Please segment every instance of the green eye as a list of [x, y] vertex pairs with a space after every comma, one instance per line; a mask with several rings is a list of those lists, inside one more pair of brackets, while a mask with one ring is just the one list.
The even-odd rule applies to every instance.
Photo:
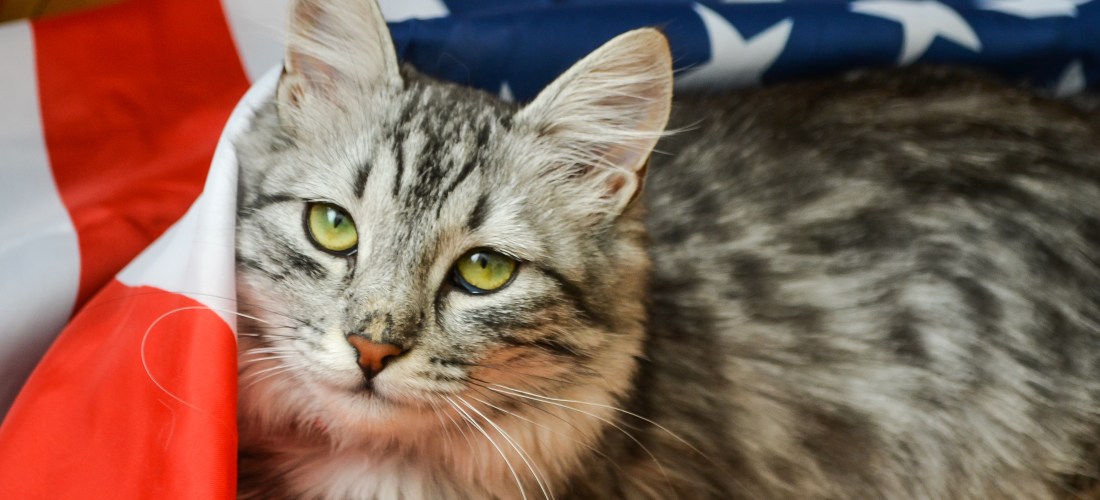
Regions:
[[517, 262], [511, 258], [492, 250], [484, 249], [474, 249], [464, 254], [454, 265], [453, 275], [455, 283], [471, 293], [476, 294], [482, 294], [492, 292], [501, 288], [509, 283], [516, 270]]
[[305, 221], [308, 234], [313, 243], [323, 250], [332, 253], [342, 255], [349, 255], [355, 251], [358, 241], [358, 237], [354, 222], [344, 210], [335, 205], [324, 203], [311, 203], [306, 206]]

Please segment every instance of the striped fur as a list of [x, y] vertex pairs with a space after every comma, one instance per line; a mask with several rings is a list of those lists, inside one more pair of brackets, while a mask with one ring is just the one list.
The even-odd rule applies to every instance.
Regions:
[[[666, 126], [671, 75], [664, 39], [651, 29], [624, 34], [578, 64], [526, 107], [399, 68], [374, 5], [356, 0], [297, 1], [287, 68], [277, 99], [258, 111], [254, 128], [240, 140], [241, 182], [238, 239], [240, 326], [241, 497], [248, 498], [1059, 498], [1096, 475], [1100, 402], [1100, 128], [1087, 114], [963, 72], [938, 69], [870, 72], [746, 92], [678, 100], [671, 127], [685, 131], [657, 143], [642, 196], [647, 157]], [[521, 262], [513, 282], [494, 294], [470, 295], [450, 284], [451, 266], [464, 251], [494, 247]], [[346, 208], [360, 233], [358, 251], [347, 257], [324, 253], [310, 243], [303, 226], [304, 206], [314, 200]], [[347, 336], [372, 326], [408, 350], [366, 387]]]

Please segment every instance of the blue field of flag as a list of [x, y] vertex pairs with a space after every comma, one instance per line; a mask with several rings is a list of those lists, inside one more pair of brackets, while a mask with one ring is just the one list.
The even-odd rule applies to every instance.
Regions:
[[447, 16], [394, 23], [391, 27], [400, 56], [429, 74], [489, 90], [519, 100], [528, 99], [572, 63], [616, 35], [636, 27], [657, 26], [669, 37], [678, 73], [677, 88], [683, 90], [729, 88], [837, 72], [849, 68], [934, 63], [973, 65], [989, 69], [1015, 81], [1024, 81], [1065, 96], [1100, 81], [1100, 0], [791, 0], [783, 1], [585, 0], [445, 0]]

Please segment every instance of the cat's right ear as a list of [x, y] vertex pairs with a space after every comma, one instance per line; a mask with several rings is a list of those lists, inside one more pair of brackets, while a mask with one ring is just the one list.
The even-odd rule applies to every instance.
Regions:
[[356, 91], [370, 90], [385, 86], [401, 86], [401, 80], [397, 58], [387, 25], [375, 0], [292, 0], [284, 70], [276, 95], [280, 105], [301, 109], [309, 106], [310, 102], [320, 100], [338, 104], [345, 90]]

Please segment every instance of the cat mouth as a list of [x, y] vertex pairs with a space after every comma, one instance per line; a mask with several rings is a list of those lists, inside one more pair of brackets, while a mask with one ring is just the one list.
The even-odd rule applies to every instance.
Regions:
[[390, 406], [408, 406], [408, 403], [387, 395], [383, 391], [379, 389], [377, 381], [366, 379], [361, 382], [355, 387], [350, 392], [358, 399], [369, 402], [383, 404]]
[[350, 391], [350, 395], [357, 405], [366, 405], [377, 410], [392, 410], [399, 407], [405, 406], [397, 400], [383, 395], [375, 388], [371, 387], [369, 381]]
[[370, 379], [365, 379], [358, 384], [360, 385], [356, 388], [356, 392], [360, 393], [368, 397], [381, 397], [376, 394], [377, 392], [375, 386], [374, 381]]
[[403, 405], [396, 399], [391, 396], [387, 396], [380, 390], [378, 381], [364, 378], [360, 380], [353, 382], [348, 381], [318, 380], [319, 385], [333, 396], [348, 398], [365, 403], [380, 404], [398, 406]]

